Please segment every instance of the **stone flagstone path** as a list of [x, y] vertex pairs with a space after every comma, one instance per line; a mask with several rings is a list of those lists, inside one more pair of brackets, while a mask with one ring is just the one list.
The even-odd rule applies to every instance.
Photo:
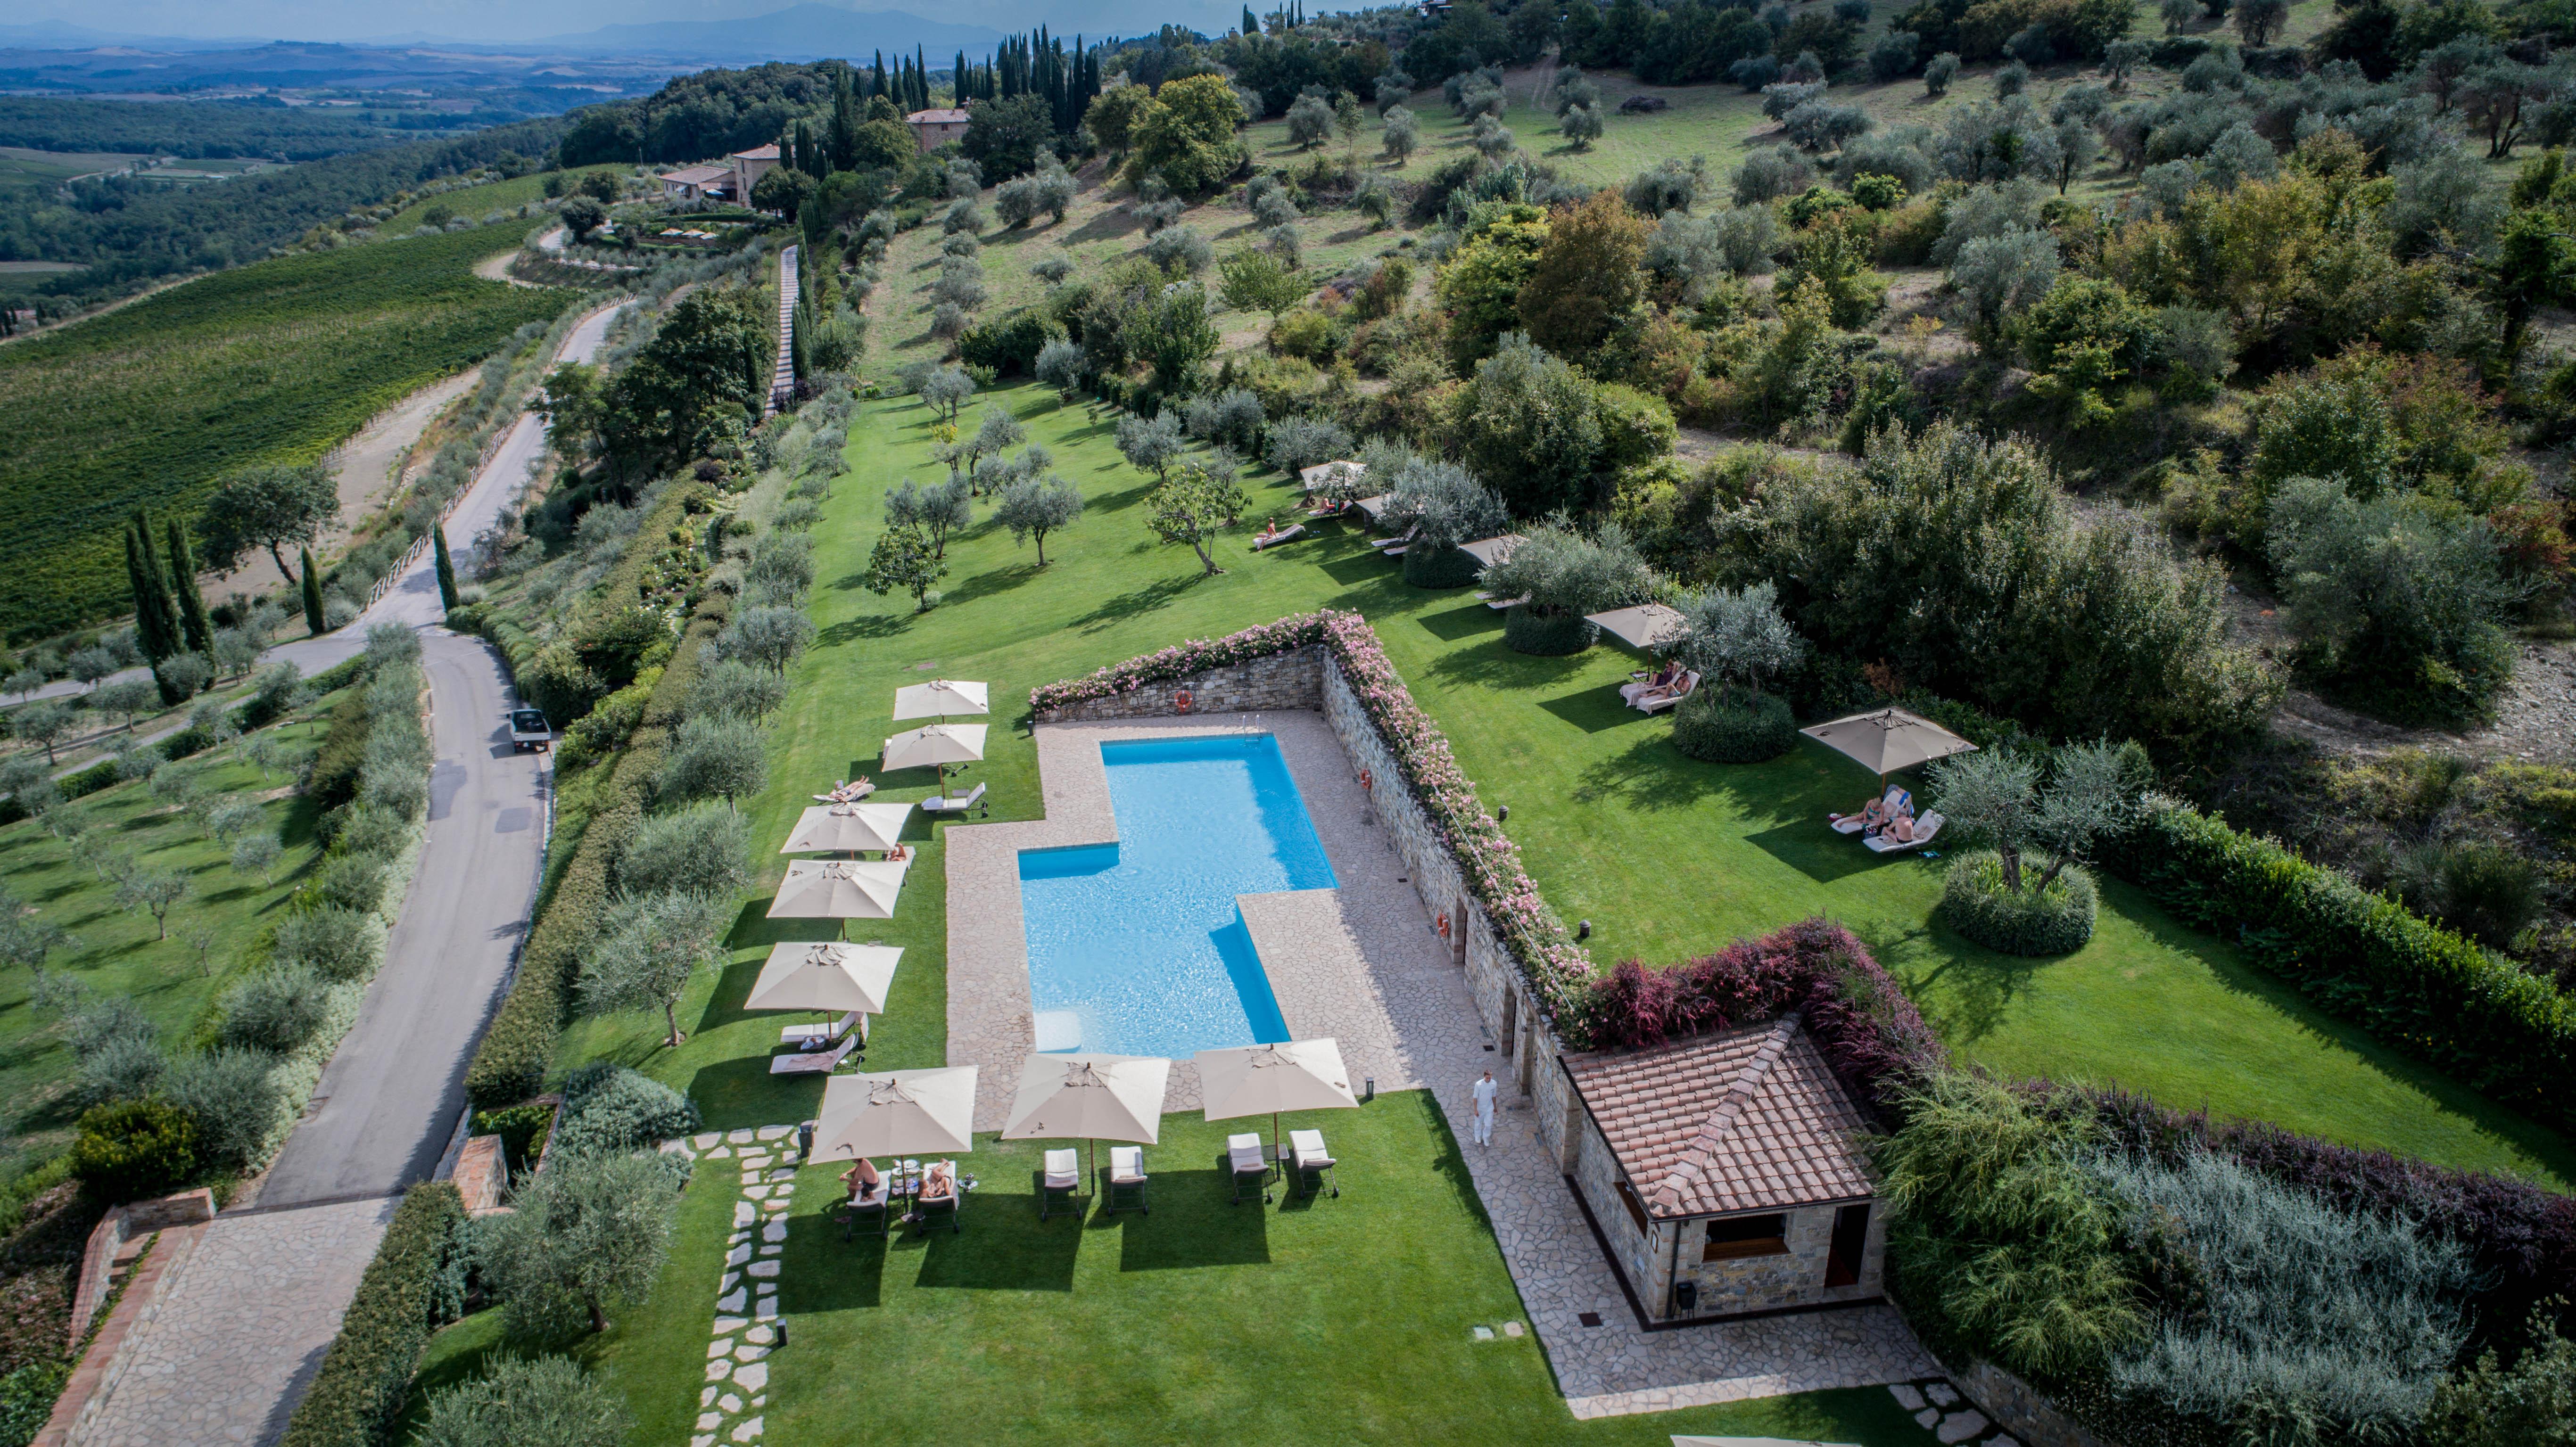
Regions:
[[690, 1156], [704, 1170], [710, 1163], [727, 1162], [741, 1170], [741, 1184], [725, 1258], [691, 1447], [758, 1443], [763, 1436], [770, 1356], [780, 1333], [777, 1294], [795, 1175], [793, 1127], [775, 1125], [699, 1135], [663, 1144], [663, 1150]]

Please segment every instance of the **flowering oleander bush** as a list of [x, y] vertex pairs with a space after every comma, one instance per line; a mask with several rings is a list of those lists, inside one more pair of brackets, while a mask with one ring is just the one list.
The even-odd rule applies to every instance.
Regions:
[[1031, 691], [1031, 706], [1037, 711], [1116, 696], [1308, 646], [1326, 646], [1405, 777], [1404, 781], [1459, 867], [1464, 884], [1485, 910], [1562, 1036], [1579, 1048], [1589, 1021], [1583, 1006], [1595, 967], [1522, 869], [1517, 846], [1483, 808], [1437, 725], [1412, 699], [1364, 617], [1329, 609], [1293, 616], [1215, 640], [1194, 640]]

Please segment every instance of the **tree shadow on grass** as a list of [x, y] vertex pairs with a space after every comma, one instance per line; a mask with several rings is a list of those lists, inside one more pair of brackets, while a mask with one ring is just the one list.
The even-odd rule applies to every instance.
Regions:
[[1121, 1229], [1120, 1271], [1129, 1272], [1220, 1266], [1266, 1265], [1272, 1260], [1267, 1240], [1268, 1207], [1255, 1195], [1247, 1195], [1241, 1205], [1231, 1205], [1232, 1177], [1221, 1155], [1205, 1170], [1174, 1170], [1165, 1165], [1154, 1169], [1151, 1186], [1153, 1204], [1165, 1210], [1159, 1215], [1096, 1216], [1093, 1229]]
[[1521, 654], [1502, 647], [1498, 634], [1492, 645], [1453, 649], [1430, 664], [1429, 675], [1453, 684], [1475, 685], [1502, 693], [1561, 688], [1566, 681], [1585, 670], [1583, 655], [1550, 656]]
[[[781, 1313], [789, 1316], [877, 1308], [883, 1304], [883, 1281], [895, 1244], [873, 1209], [845, 1224], [836, 1205], [817, 1211], [798, 1213], [788, 1233], [780, 1298]], [[834, 1171], [844, 1168], [835, 1160]]]
[[1193, 572], [1156, 581], [1142, 588], [1108, 598], [1092, 611], [1072, 620], [1072, 625], [1087, 632], [1097, 632], [1124, 621], [1164, 608], [1177, 601], [1208, 576], [1203, 572]]
[[1982, 1040], [2004, 1024], [2019, 996], [2030, 987], [2041, 969], [2058, 960], [2008, 956], [1975, 945], [1929, 922], [1914, 926], [1855, 924], [1851, 927], [1905, 991], [1943, 1042], [1955, 1048]]
[[952, 606], [1008, 591], [1032, 581], [1041, 574], [1033, 559], [1029, 562], [975, 574], [945, 594], [944, 603]]
[[1141, 231], [1143, 222], [1122, 206], [1112, 206], [1097, 212], [1061, 238], [1068, 245], [1085, 242], [1123, 239]]
[[1438, 613], [1427, 613], [1418, 617], [1417, 622], [1427, 631], [1445, 641], [1456, 641], [1490, 634], [1499, 640], [1503, 625], [1504, 614], [1470, 598], [1471, 606], [1457, 606]]
[[817, 633], [817, 641], [821, 646], [836, 647], [859, 641], [892, 638], [908, 633], [916, 613], [863, 615], [826, 626]]

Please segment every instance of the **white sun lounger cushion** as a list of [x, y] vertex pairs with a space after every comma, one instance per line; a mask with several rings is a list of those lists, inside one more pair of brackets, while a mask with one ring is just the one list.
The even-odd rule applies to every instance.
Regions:
[[1114, 1146], [1110, 1153], [1110, 1180], [1112, 1184], [1121, 1185], [1142, 1184], [1147, 1178], [1142, 1163], [1142, 1151], [1140, 1146]]
[[860, 1013], [854, 1010], [827, 1026], [808, 1024], [782, 1027], [780, 1034], [781, 1044], [789, 1044], [812, 1041], [829, 1043], [838, 1041], [859, 1023]]
[[1925, 813], [1917, 822], [1912, 840], [1897, 840], [1884, 832], [1864, 838], [1865, 845], [1874, 852], [1902, 852], [1918, 848], [1932, 840], [1939, 833], [1945, 817], [1936, 811]]
[[1072, 1148], [1046, 1150], [1044, 1158], [1044, 1184], [1047, 1189], [1073, 1189], [1078, 1185], [1080, 1176], [1078, 1151]]
[[1313, 1169], [1333, 1166], [1335, 1162], [1327, 1151], [1323, 1135], [1319, 1130], [1299, 1130], [1291, 1132], [1290, 1141], [1295, 1163], [1300, 1169]]
[[1261, 1137], [1256, 1133], [1229, 1135], [1227, 1147], [1232, 1169], [1237, 1172], [1263, 1171], [1268, 1168], [1263, 1156]]
[[855, 1035], [845, 1037], [832, 1050], [816, 1053], [792, 1054], [773, 1057], [770, 1062], [770, 1074], [812, 1073], [831, 1073], [858, 1044]]
[[972, 807], [982, 799], [989, 785], [979, 782], [972, 791], [966, 795], [944, 798], [935, 796], [921, 802], [919, 808], [925, 812], [962, 812]]

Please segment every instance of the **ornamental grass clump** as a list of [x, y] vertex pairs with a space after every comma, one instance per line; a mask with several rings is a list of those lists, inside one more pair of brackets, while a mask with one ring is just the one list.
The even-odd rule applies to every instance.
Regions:
[[2132, 748], [2103, 742], [2061, 746], [2046, 763], [2047, 786], [2042, 787], [2043, 760], [2017, 751], [1989, 750], [1944, 759], [1932, 769], [1933, 809], [1943, 815], [1945, 827], [1986, 848], [1962, 857], [1950, 868], [1940, 909], [1943, 922], [1976, 942], [2012, 955], [2041, 955], [2069, 953], [2091, 939], [2097, 910], [2096, 890], [2081, 862], [2096, 840], [2121, 828], [2133, 810], [2135, 792], [2128, 782], [2139, 769]]

